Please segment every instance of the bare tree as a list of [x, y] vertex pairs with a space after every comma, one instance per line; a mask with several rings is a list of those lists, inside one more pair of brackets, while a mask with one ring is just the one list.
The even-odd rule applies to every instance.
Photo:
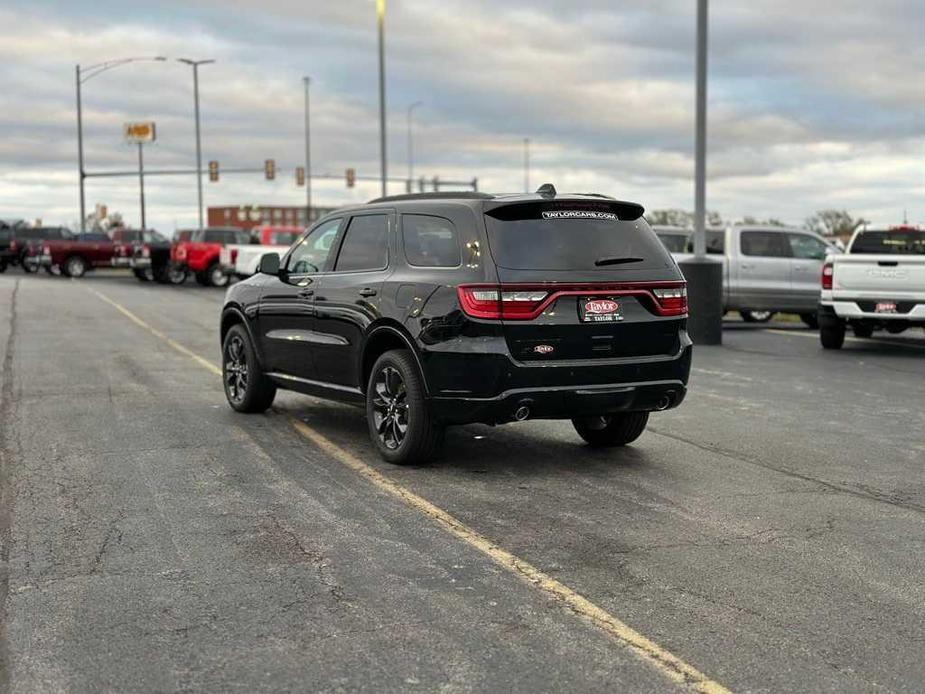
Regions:
[[[646, 219], [651, 225], [666, 226], [674, 226], [688, 228], [694, 227], [694, 213], [685, 210], [677, 209], [660, 209], [650, 211], [645, 215]], [[706, 217], [706, 222], [707, 226], [714, 227], [723, 226], [723, 221], [721, 216], [718, 212], [708, 211]]]
[[768, 226], [783, 227], [787, 226], [784, 222], [776, 218], [769, 218], [764, 220], [748, 215], [747, 215], [735, 223], [736, 225], [755, 226]]
[[826, 236], [833, 236], [843, 238], [849, 237], [858, 227], [870, 223], [862, 218], [854, 218], [845, 210], [826, 209], [818, 211], [806, 220], [805, 224], [806, 228]]

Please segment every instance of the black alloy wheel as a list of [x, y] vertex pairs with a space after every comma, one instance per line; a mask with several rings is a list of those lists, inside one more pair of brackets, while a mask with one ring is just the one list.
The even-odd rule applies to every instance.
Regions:
[[271, 406], [277, 390], [275, 384], [262, 372], [246, 329], [240, 324], [231, 327], [225, 337], [222, 350], [222, 372], [223, 384], [227, 400], [233, 409], [240, 412], [252, 413], [263, 412]]
[[397, 369], [391, 366], [386, 366], [377, 373], [372, 397], [373, 411], [373, 422], [380, 444], [389, 450], [393, 451], [399, 448], [404, 440], [408, 430], [408, 414], [407, 392], [403, 379]]
[[371, 438], [382, 458], [391, 463], [401, 465], [428, 463], [442, 442], [445, 428], [434, 421], [423, 378], [413, 354], [407, 350], [392, 350], [381, 355], [372, 367], [366, 389], [366, 406], [368, 426]]

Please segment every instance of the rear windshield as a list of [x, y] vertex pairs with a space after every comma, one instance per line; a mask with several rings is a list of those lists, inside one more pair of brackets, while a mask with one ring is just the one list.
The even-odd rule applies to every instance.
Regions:
[[489, 212], [485, 216], [492, 255], [498, 266], [513, 269], [554, 270], [612, 270], [616, 268], [647, 269], [668, 267], [671, 263], [670, 257], [644, 219], [621, 220], [611, 206], [589, 203], [573, 203], [569, 206], [546, 203], [505, 206]]
[[913, 230], [895, 231], [867, 231], [859, 233], [854, 240], [850, 250], [851, 254], [925, 254], [925, 231]]
[[[706, 248], [706, 254], [716, 254], [721, 255], [725, 253], [725, 230], [705, 230]], [[687, 242], [685, 250], [690, 253], [694, 252], [694, 241], [692, 233]]]

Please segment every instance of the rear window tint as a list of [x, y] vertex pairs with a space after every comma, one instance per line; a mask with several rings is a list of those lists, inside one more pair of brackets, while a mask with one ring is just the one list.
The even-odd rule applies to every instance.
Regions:
[[852, 254], [860, 253], [871, 254], [914, 254], [918, 255], [925, 254], [925, 231], [911, 230], [895, 231], [867, 231], [859, 233], [854, 240], [850, 250]]
[[611, 271], [615, 268], [647, 269], [668, 267], [672, 262], [668, 253], [642, 217], [631, 221], [618, 219], [619, 212], [606, 205], [582, 202], [565, 205], [550, 203], [535, 203], [505, 206], [485, 214], [492, 256], [499, 266], [512, 269], [555, 270], [592, 270]]
[[411, 265], [422, 267], [457, 267], [461, 262], [461, 258], [457, 233], [455, 227], [449, 220], [437, 216], [407, 214], [402, 216], [402, 233], [406, 258]]

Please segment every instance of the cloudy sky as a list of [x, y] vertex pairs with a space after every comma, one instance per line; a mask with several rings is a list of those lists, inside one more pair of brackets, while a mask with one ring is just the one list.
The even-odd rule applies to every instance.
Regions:
[[[424, 102], [415, 112], [415, 173], [447, 179], [478, 177], [484, 191], [517, 191], [523, 188], [523, 138], [531, 138], [531, 186], [550, 180], [561, 190], [596, 191], [639, 201], [648, 208], [693, 207], [694, 0], [387, 0], [387, 66], [390, 175], [407, 174], [406, 109], [411, 102]], [[253, 203], [301, 204], [305, 197], [291, 173], [303, 158], [303, 75], [311, 75], [313, 169], [339, 177], [313, 184], [318, 205], [364, 200], [379, 193], [375, 182], [347, 189], [341, 176], [348, 165], [364, 176], [378, 173], [378, 111], [375, 3], [371, 0], [167, 0], [127, 3], [122, 0], [0, 0], [0, 217], [40, 218], [49, 223], [75, 224], [78, 216], [74, 66], [129, 56], [159, 55], [217, 60], [200, 70], [204, 157], [227, 167], [258, 166], [274, 157], [280, 170], [274, 183], [256, 174], [224, 175], [219, 183], [204, 183], [206, 205]], [[749, 214], [800, 223], [817, 208], [842, 207], [876, 222], [897, 223], [906, 207], [911, 221], [925, 222], [925, 13], [920, 0], [712, 0], [711, 9], [708, 206], [730, 220]], [[147, 149], [146, 166], [156, 169], [193, 167], [195, 161], [191, 68], [173, 61], [126, 64], [84, 84], [85, 153], [87, 171], [135, 169], [137, 152], [122, 141], [122, 123], [131, 120], [156, 120], [159, 140]], [[168, 232], [196, 222], [195, 178], [167, 176], [147, 180], [148, 224]], [[133, 224], [139, 223], [137, 179], [90, 179], [87, 206], [103, 201]]]

